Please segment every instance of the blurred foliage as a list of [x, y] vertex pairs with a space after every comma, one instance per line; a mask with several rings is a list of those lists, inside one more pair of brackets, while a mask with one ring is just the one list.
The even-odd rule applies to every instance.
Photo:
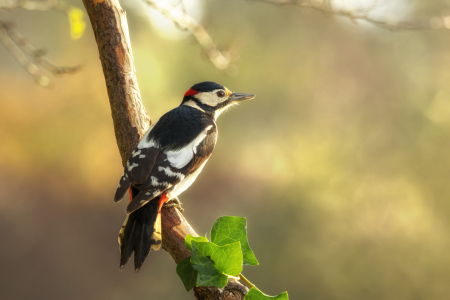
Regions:
[[[219, 118], [220, 137], [214, 154], [194, 185], [181, 196], [186, 216], [198, 233], [207, 232], [214, 220], [221, 215], [246, 216], [252, 233], [252, 247], [261, 265], [257, 268], [244, 268], [244, 274], [269, 295], [288, 289], [291, 299], [381, 299], [385, 300], [445, 299], [450, 292], [450, 222], [449, 148], [450, 144], [450, 36], [447, 30], [390, 32], [367, 25], [294, 7], [277, 7], [261, 3], [234, 0], [206, 2], [205, 17], [212, 35], [220, 42], [236, 32], [249, 31], [248, 41], [237, 64], [240, 74], [231, 78], [217, 72], [202, 56], [198, 46], [192, 39], [165, 39], [154, 32], [141, 7], [125, 6], [142, 98], [153, 121], [180, 103], [183, 93], [194, 83], [206, 80], [219, 82], [234, 91], [257, 94], [257, 98], [226, 113]], [[132, 274], [131, 268], [119, 273], [118, 232], [125, 216], [123, 204], [114, 205], [112, 198], [122, 170], [114, 136], [107, 95], [96, 44], [90, 27], [76, 43], [71, 39], [65, 15], [46, 12], [17, 11], [12, 14], [4, 12], [1, 17], [15, 22], [18, 30], [34, 45], [51, 49], [51, 59], [60, 64], [76, 65], [82, 62], [85, 66], [82, 72], [55, 80], [54, 89], [43, 89], [35, 84], [0, 46], [0, 230], [3, 240], [0, 250], [0, 299], [190, 299], [175, 271], [176, 265], [165, 251], [152, 253], [139, 274]], [[408, 11], [413, 15], [445, 13], [446, 1], [422, 1], [409, 2]]]
[[80, 38], [83, 34], [86, 26], [86, 24], [84, 20], [85, 13], [84, 11], [78, 8], [74, 7], [73, 6], [68, 13], [69, 20], [70, 26], [70, 31], [72, 39], [76, 40]]

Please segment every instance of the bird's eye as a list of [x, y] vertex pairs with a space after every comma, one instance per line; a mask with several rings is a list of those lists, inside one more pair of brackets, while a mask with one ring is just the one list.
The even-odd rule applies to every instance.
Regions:
[[222, 90], [221, 90], [217, 92], [217, 96], [220, 97], [224, 97], [225, 96], [225, 92]]

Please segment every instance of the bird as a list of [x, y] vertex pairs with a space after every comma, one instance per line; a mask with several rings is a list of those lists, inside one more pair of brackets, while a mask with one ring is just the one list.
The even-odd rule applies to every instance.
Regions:
[[188, 188], [196, 179], [210, 157], [216, 145], [218, 133], [216, 121], [220, 114], [232, 106], [255, 97], [253, 94], [237, 93], [232, 92], [224, 86], [214, 82], [206, 81], [194, 85], [185, 92], [180, 105], [161, 116], [159, 120], [155, 122], [143, 136], [129, 158], [119, 182], [114, 198], [115, 203], [119, 201], [129, 192], [130, 201], [126, 209], [127, 216], [119, 233], [120, 257], [120, 270], [122, 270], [134, 251], [134, 264], [135, 272], [139, 271], [151, 250], [158, 251], [162, 245], [161, 232], [161, 207], [166, 206], [182, 207], [177, 197]]

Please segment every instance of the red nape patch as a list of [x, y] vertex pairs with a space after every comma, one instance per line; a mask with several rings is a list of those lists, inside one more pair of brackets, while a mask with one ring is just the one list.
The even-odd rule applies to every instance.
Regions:
[[192, 96], [196, 94], [198, 94], [198, 93], [197, 91], [193, 89], [189, 89], [189, 90], [185, 92], [184, 96]]

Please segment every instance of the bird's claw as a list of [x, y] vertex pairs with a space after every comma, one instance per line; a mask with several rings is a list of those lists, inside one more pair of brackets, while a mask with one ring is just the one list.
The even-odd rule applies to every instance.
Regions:
[[184, 210], [181, 206], [182, 204], [178, 198], [176, 197], [170, 200], [165, 204], [164, 205], [165, 208], [170, 208], [172, 207], [177, 208], [182, 214], [184, 211]]

